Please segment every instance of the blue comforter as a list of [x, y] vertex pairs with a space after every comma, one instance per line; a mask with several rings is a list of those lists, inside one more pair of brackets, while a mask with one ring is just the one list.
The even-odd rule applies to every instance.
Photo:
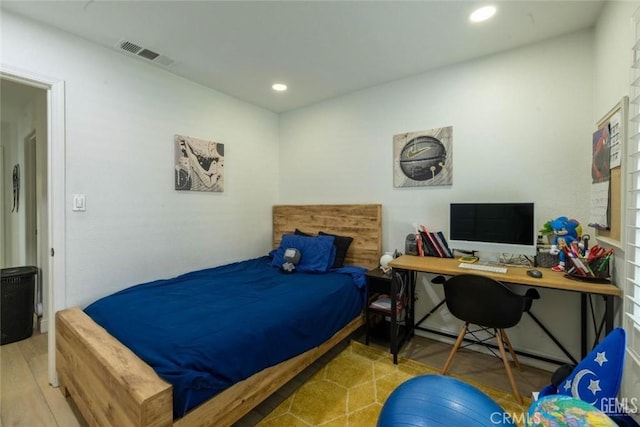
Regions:
[[322, 274], [299, 273], [286, 274], [271, 266], [268, 256], [185, 274], [176, 278], [137, 285], [101, 299], [86, 308], [85, 312], [154, 369], [158, 375], [173, 385], [174, 416], [178, 417], [219, 392], [265, 368], [281, 362], [312, 348], [325, 341], [362, 311], [364, 269], [350, 267]]

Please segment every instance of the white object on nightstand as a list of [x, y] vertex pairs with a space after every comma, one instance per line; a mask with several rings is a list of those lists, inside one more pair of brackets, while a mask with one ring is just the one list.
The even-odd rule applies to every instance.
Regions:
[[391, 269], [388, 265], [394, 258], [393, 257], [392, 252], [385, 252], [385, 254], [381, 256], [380, 261], [380, 267], [382, 271], [386, 273], [387, 272]]

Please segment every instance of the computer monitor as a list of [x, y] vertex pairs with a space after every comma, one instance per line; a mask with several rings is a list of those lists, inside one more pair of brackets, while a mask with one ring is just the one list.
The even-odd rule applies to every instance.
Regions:
[[536, 255], [534, 203], [450, 203], [449, 247], [463, 251], [472, 251], [529, 255]]

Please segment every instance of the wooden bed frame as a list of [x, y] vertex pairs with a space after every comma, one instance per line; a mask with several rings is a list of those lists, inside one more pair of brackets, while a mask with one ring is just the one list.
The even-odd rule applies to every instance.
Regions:
[[[172, 386], [163, 380], [147, 365], [132, 352], [89, 318], [80, 308], [74, 307], [56, 313], [56, 367], [61, 391], [66, 396], [70, 395], [85, 419], [92, 426], [202, 426], [206, 425], [227, 426], [234, 423], [330, 349], [346, 338], [364, 323], [361, 314], [323, 344], [277, 365], [267, 368], [225, 390], [189, 412], [182, 418], [173, 421]], [[333, 234], [352, 236], [354, 240], [347, 255], [346, 264], [355, 264], [370, 268], [376, 267], [381, 253], [381, 205], [376, 204], [356, 205], [301, 205], [273, 206], [273, 225], [274, 247], [278, 247], [282, 234], [294, 232], [296, 228], [306, 232], [322, 231]]]

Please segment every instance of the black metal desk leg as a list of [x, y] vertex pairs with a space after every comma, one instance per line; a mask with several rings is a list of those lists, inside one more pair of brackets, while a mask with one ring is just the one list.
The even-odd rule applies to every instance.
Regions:
[[414, 337], [415, 333], [415, 311], [416, 291], [415, 291], [417, 279], [417, 273], [409, 271], [405, 271], [408, 289], [409, 296], [408, 301], [408, 309], [406, 315], [406, 324], [410, 332], [408, 338]]
[[368, 314], [369, 296], [369, 286], [367, 285], [365, 290], [364, 307], [365, 314], [364, 318], [365, 322], [364, 321], [365, 341], [365, 345], [369, 346], [369, 318]]
[[606, 334], [608, 334], [613, 330], [614, 324], [614, 299], [612, 295], [607, 295], [603, 298], [605, 298], [605, 310]]
[[581, 321], [580, 319], [581, 327], [581, 359], [585, 359], [587, 352], [587, 312], [586, 314], [587, 308], [587, 296], [584, 292], [580, 294], [581, 300], [581, 307], [580, 311]]
[[399, 287], [398, 279], [399, 277], [398, 273], [392, 274], [390, 295], [391, 301], [390, 324], [390, 343], [391, 351], [393, 355], [393, 363], [397, 364], [398, 345], [398, 341], [399, 335], [397, 329], [397, 294]]

